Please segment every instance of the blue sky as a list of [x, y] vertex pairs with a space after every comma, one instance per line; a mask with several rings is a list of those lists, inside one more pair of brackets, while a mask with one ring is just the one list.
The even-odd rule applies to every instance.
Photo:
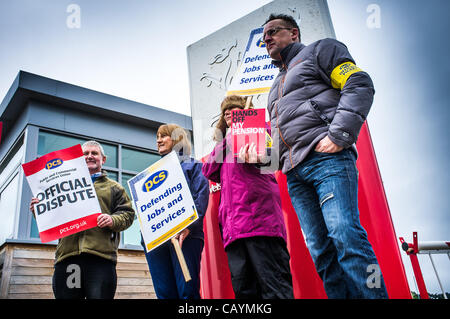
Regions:
[[[412, 231], [418, 231], [420, 239], [426, 241], [449, 240], [450, 208], [448, 161], [449, 153], [450, 92], [448, 82], [450, 71], [448, 31], [450, 26], [447, 15], [450, 10], [450, 0], [417, 1], [397, 0], [328, 0], [329, 6], [337, 38], [347, 45], [358, 65], [371, 74], [376, 90], [375, 101], [368, 120], [397, 236], [403, 236], [408, 241], [412, 241]], [[132, 0], [127, 1], [47, 0], [0, 0], [0, 97], [3, 98], [20, 69], [102, 92], [190, 115], [188, 74], [186, 50], [187, 46], [269, 2], [260, 0], [190, 1]], [[445, 254], [434, 258], [446, 291], [450, 291], [449, 259]], [[428, 257], [419, 256], [429, 291], [440, 292]], [[80, 28], [68, 28], [66, 21], [70, 13], [65, 11], [70, 3], [77, 3], [81, 10]], [[370, 28], [366, 20], [372, 15], [369, 6], [373, 4], [377, 5], [380, 12], [379, 27]], [[411, 290], [415, 290], [409, 258], [402, 252]]]

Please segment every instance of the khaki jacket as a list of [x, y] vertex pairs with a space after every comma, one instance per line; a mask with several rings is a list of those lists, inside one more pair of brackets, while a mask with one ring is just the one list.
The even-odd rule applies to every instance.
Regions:
[[101, 213], [112, 215], [113, 226], [103, 228], [95, 227], [60, 239], [55, 254], [55, 264], [70, 256], [78, 255], [82, 253], [90, 253], [110, 260], [117, 263], [117, 252], [120, 241], [120, 233], [132, 225], [135, 213], [130, 200], [124, 188], [118, 183], [106, 177], [106, 171], [103, 174], [95, 180], [94, 185], [101, 208]]

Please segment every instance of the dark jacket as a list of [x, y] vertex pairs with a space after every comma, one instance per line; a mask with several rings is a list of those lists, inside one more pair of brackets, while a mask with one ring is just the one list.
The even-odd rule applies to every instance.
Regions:
[[106, 177], [106, 171], [94, 181], [94, 185], [101, 209], [101, 213], [111, 215], [113, 222], [113, 226], [102, 228], [96, 227], [65, 237], [60, 239], [55, 254], [55, 264], [70, 256], [78, 255], [82, 253], [90, 253], [110, 260], [115, 263], [117, 260], [117, 251], [120, 241], [120, 232], [130, 227], [133, 222], [135, 213], [130, 200], [124, 188], [118, 183]]
[[237, 239], [258, 236], [281, 237], [286, 241], [286, 231], [281, 206], [279, 187], [273, 174], [263, 174], [256, 165], [237, 162], [231, 151], [231, 134], [227, 134], [223, 141], [218, 143], [203, 165], [202, 171], [205, 176], [212, 181], [221, 183], [221, 196], [218, 216], [223, 242], [225, 247]]
[[356, 141], [361, 127], [367, 116], [373, 101], [374, 90], [372, 81], [368, 74], [354, 65], [354, 61], [344, 44], [333, 39], [323, 39], [306, 46], [297, 42], [289, 45], [281, 51], [281, 61], [271, 62], [279, 67], [280, 71], [273, 84], [268, 97], [268, 109], [271, 120], [272, 134], [274, 142], [274, 151], [279, 150], [280, 166], [284, 174], [300, 163], [323, 137], [328, 136], [334, 143], [345, 148], [352, 148], [356, 152], [354, 145]]
[[199, 219], [186, 228], [190, 230], [189, 236], [195, 238], [204, 239], [203, 224], [203, 220], [208, 206], [209, 196], [209, 183], [202, 173], [202, 163], [188, 156], [179, 156], [182, 169], [185, 176], [198, 213]]

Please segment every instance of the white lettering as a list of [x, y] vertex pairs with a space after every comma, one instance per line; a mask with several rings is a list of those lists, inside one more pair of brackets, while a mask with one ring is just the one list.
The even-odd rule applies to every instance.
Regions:
[[242, 134], [249, 134], [254, 133], [252, 134], [259, 133], [264, 133], [264, 128], [232, 128], [232, 133], [237, 135]]
[[371, 273], [368, 277], [366, 281], [366, 284], [368, 288], [380, 288], [381, 286], [381, 272], [380, 268], [378, 264], [369, 264], [366, 271], [369, 273]]
[[77, 4], [69, 4], [67, 7], [66, 12], [71, 14], [67, 17], [66, 22], [67, 27], [71, 29], [77, 28], [77, 29], [81, 28], [81, 9], [79, 5]]
[[380, 29], [381, 27], [381, 10], [379, 5], [377, 4], [371, 4], [367, 7], [366, 12], [370, 14], [366, 21], [367, 27], [370, 29]]
[[70, 289], [77, 288], [81, 288], [81, 270], [79, 265], [73, 264], [69, 264], [66, 271], [68, 273], [72, 273], [67, 278], [66, 283], [68, 288]]

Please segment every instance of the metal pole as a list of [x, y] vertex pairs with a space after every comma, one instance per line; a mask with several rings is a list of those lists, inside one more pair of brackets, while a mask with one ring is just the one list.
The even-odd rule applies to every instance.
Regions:
[[437, 271], [432, 257], [431, 254], [428, 254], [430, 259], [435, 273], [440, 287], [443, 294], [444, 299], [447, 299], [447, 297], [441, 282]]
[[419, 290], [420, 299], [429, 299], [429, 297], [423, 277], [421, 272], [420, 267], [417, 256], [415, 253], [410, 253], [409, 255], [413, 269], [414, 273], [416, 277], [416, 280]]
[[403, 237], [399, 237], [402, 244], [402, 248], [407, 254], [410, 257], [411, 263], [415, 277], [415, 281], [418, 287], [420, 299], [429, 299], [429, 297], [422, 274], [418, 260], [417, 255], [418, 251], [418, 247], [417, 232], [413, 232], [413, 244], [409, 244], [405, 241]]
[[413, 280], [417, 293], [419, 297], [420, 300], [420, 292], [417, 285], [417, 281], [415, 276], [413, 274]]

